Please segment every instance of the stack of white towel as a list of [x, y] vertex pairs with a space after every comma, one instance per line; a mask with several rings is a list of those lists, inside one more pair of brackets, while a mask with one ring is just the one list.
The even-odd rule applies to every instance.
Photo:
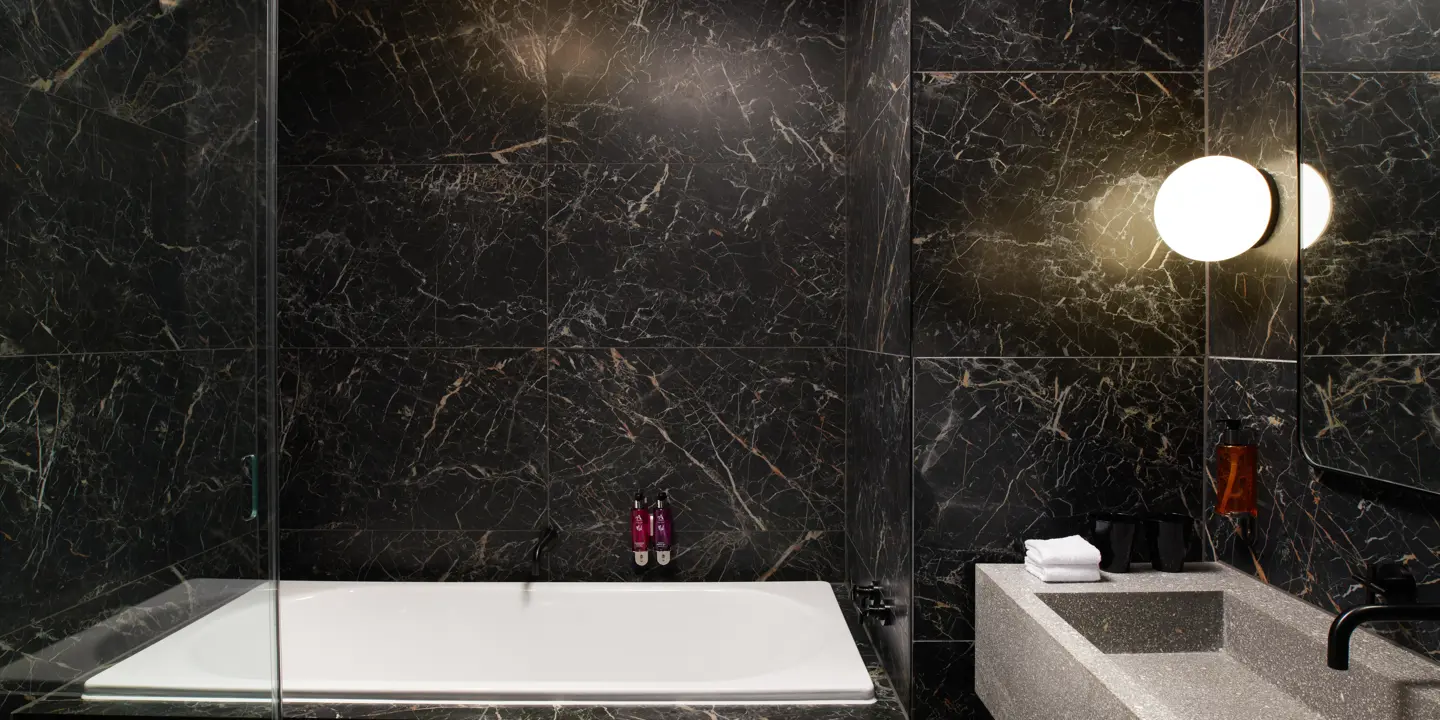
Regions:
[[1042, 581], [1049, 583], [1082, 582], [1098, 582], [1101, 578], [1099, 567], [1102, 555], [1098, 549], [1078, 535], [1058, 539], [1025, 541], [1026, 552], [1025, 563], [1028, 572]]

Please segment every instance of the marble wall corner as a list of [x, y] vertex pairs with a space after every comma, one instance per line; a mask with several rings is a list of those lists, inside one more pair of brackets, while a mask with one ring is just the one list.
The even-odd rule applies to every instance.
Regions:
[[847, 580], [853, 584], [879, 583], [900, 611], [896, 624], [876, 630], [877, 647], [901, 697], [908, 705], [912, 671], [910, 648], [915, 605], [912, 588], [914, 575], [910, 453], [911, 429], [911, 377], [913, 362], [910, 358], [849, 349], [847, 353], [847, 443], [846, 516]]

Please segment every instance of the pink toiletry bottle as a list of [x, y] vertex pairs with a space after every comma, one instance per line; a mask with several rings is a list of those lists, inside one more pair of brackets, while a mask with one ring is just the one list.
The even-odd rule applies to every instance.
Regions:
[[649, 557], [649, 542], [650, 536], [651, 514], [647, 508], [643, 493], [637, 493], [631, 515], [630, 524], [632, 543], [632, 550], [635, 564], [642, 567], [648, 565]]
[[666, 492], [661, 491], [657, 499], [654, 514], [654, 544], [657, 564], [663, 566], [671, 563], [673, 547], [673, 531], [672, 520]]

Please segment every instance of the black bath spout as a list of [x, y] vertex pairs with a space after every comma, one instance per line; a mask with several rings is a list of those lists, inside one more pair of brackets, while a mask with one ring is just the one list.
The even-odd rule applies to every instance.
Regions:
[[541, 569], [543, 554], [547, 546], [559, 537], [559, 531], [551, 525], [542, 529], [534, 544], [531, 555], [530, 580], [535, 581], [541, 580]]
[[1407, 604], [1402, 605], [1368, 605], [1352, 608], [1339, 615], [1333, 622], [1329, 631], [1327, 647], [1327, 665], [1336, 670], [1349, 670], [1351, 636], [1361, 624], [1376, 622], [1421, 621], [1440, 621], [1440, 604]]

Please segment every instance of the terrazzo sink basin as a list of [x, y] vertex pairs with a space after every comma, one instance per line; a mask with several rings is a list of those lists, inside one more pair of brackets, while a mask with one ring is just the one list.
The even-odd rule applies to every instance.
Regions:
[[1103, 582], [1063, 585], [1040, 583], [1017, 565], [981, 565], [976, 570], [976, 692], [998, 720], [1035, 718], [1173, 720], [1440, 720], [1440, 665], [1364, 631], [1354, 635], [1351, 671], [1340, 672], [1325, 667], [1325, 639], [1332, 616], [1224, 565], [1195, 563], [1182, 574], [1147, 572], [1104, 576]]

